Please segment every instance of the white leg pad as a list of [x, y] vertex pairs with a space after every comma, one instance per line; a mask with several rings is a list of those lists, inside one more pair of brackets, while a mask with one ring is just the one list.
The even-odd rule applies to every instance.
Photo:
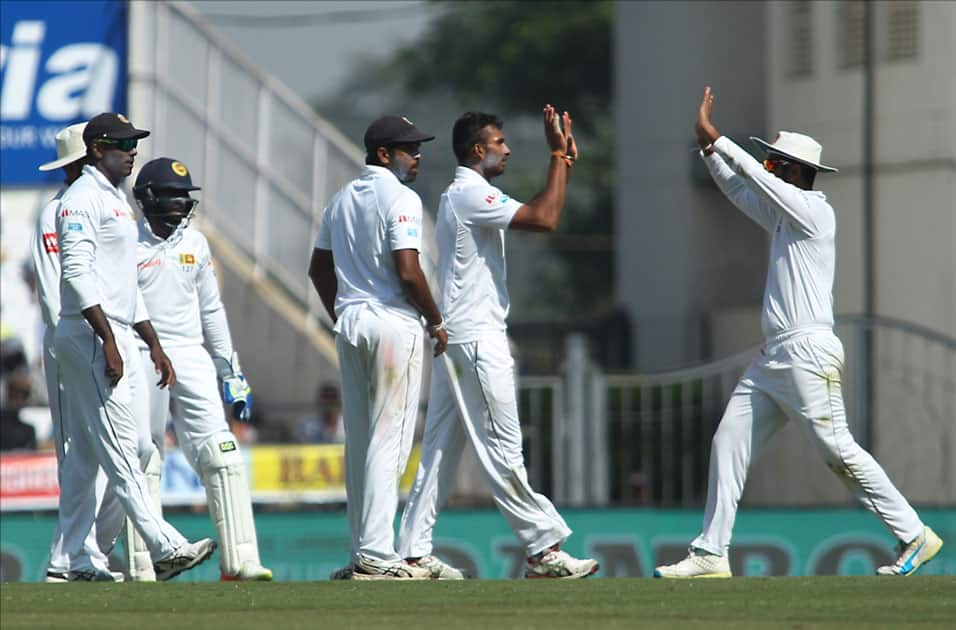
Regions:
[[237, 576], [245, 563], [249, 563], [258, 566], [260, 562], [250, 493], [244, 461], [238, 447], [238, 439], [230, 432], [222, 432], [214, 435], [201, 445], [198, 451], [198, 461], [200, 472], [206, 491], [209, 512], [219, 537], [222, 575]]
[[[130, 581], [156, 581], [151, 555], [144, 541], [129, 518], [126, 518], [125, 530], [126, 568]], [[157, 514], [162, 514], [162, 504], [160, 495], [162, 466], [162, 456], [158, 449], [154, 448], [147, 459], [144, 469], [144, 474], [149, 495]]]

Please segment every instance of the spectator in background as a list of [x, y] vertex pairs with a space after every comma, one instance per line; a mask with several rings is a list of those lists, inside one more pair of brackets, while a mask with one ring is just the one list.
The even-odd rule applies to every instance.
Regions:
[[335, 383], [325, 382], [319, 385], [316, 394], [316, 415], [305, 416], [296, 429], [296, 442], [307, 443], [343, 444], [345, 440], [344, 426], [341, 411], [341, 402], [339, 390]]
[[0, 411], [0, 451], [23, 450], [35, 450], [37, 446], [35, 430], [31, 425], [20, 420], [20, 412], [23, 407], [27, 406], [31, 392], [31, 381], [29, 373], [25, 370], [18, 370], [11, 373], [5, 378], [4, 397], [2, 407]]

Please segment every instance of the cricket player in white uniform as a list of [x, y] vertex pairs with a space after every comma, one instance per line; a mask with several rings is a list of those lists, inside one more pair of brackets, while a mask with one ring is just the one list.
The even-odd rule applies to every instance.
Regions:
[[527, 552], [526, 576], [530, 578], [583, 578], [599, 570], [594, 559], [575, 559], [559, 547], [572, 532], [548, 498], [531, 489], [524, 464], [513, 360], [507, 339], [506, 320], [510, 305], [506, 282], [504, 230], [554, 231], [560, 217], [571, 167], [577, 156], [569, 115], [565, 112], [563, 133], [558, 112], [548, 104], [544, 109], [545, 137], [552, 152], [546, 188], [525, 205], [511, 198], [489, 182], [504, 172], [510, 153], [499, 117], [470, 111], [455, 121], [452, 142], [458, 163], [454, 179], [441, 197], [436, 228], [439, 256], [440, 307], [447, 323], [449, 342], [446, 357], [433, 369], [420, 466], [401, 521], [398, 552], [409, 562], [432, 562], [432, 534], [438, 513], [452, 486], [466, 440], [472, 445], [496, 504]]
[[[228, 426], [218, 388], [221, 381], [224, 399], [237, 419], [249, 420], [252, 401], [251, 390], [243, 375], [234, 348], [220, 295], [209, 245], [204, 235], [188, 223], [197, 201], [189, 193], [201, 188], [194, 185], [186, 165], [176, 160], [162, 156], [143, 165], [132, 192], [143, 214], [139, 222], [137, 261], [139, 287], [160, 343], [176, 368], [176, 387], [164, 388], [145, 382], [149, 397], [148, 427], [142, 427], [158, 447], [158, 460], [145, 471], [153, 498], [158, 505], [162, 447], [168, 417], [172, 418], [180, 447], [205, 486], [210, 514], [219, 536], [222, 580], [272, 580], [272, 572], [261, 565], [245, 463], [237, 439]], [[143, 541], [134, 533], [129, 568], [133, 579], [149, 581], [151, 566]], [[139, 347], [143, 372], [151, 363], [149, 347], [140, 340]], [[204, 338], [211, 348], [212, 356], [203, 346]]]
[[413, 181], [418, 174], [420, 144], [433, 139], [404, 118], [388, 115], [373, 122], [365, 132], [366, 165], [359, 177], [339, 191], [325, 210], [308, 272], [334, 325], [342, 384], [347, 498], [351, 540], [351, 566], [333, 573], [333, 578], [376, 579], [432, 579], [429, 568], [406, 564], [395, 550], [393, 524], [398, 504], [398, 483], [410, 455], [419, 402], [424, 339], [421, 318], [425, 319], [429, 335], [436, 340], [435, 355], [443, 353], [448, 334], [420, 266], [422, 204], [418, 195], [404, 184]]
[[[55, 136], [57, 159], [39, 166], [39, 170], [44, 172], [62, 168], [65, 176], [63, 188], [47, 203], [38, 215], [31, 250], [37, 282], [38, 297], [44, 325], [43, 350], [43, 364], [52, 424], [53, 439], [59, 476], [69, 437], [64, 433], [60, 407], [60, 391], [58, 369], [54, 344], [54, 335], [60, 312], [60, 262], [55, 220], [60, 208], [60, 201], [69, 186], [81, 175], [87, 152], [82, 135], [87, 123], [77, 123], [59, 131]], [[98, 556], [97, 566], [108, 566], [107, 557], [116, 541], [110, 535], [116, 520], [124, 515], [114, 493], [108, 491], [106, 475], [99, 469], [94, 484], [96, 521], [85, 544], [85, 552]], [[50, 557], [45, 579], [49, 583], [106, 579], [106, 575], [87, 568], [93, 564], [85, 559], [77, 564], [79, 568], [71, 571], [69, 556], [63, 552], [63, 536], [58, 522], [51, 542]], [[112, 579], [118, 579], [122, 575], [112, 574]]]
[[873, 457], [857, 444], [848, 428], [842, 394], [843, 347], [833, 332], [833, 286], [835, 270], [835, 213], [823, 193], [812, 189], [815, 173], [836, 171], [820, 163], [821, 145], [808, 136], [781, 130], [773, 144], [754, 138], [768, 153], [763, 165], [718, 131], [711, 122], [713, 95], [707, 86], [698, 113], [696, 132], [701, 154], [716, 184], [732, 203], [772, 235], [770, 262], [763, 302], [762, 326], [766, 344], [737, 384], [713, 439], [709, 472], [708, 494], [702, 532], [691, 544], [689, 556], [676, 564], [657, 567], [654, 576], [668, 578], [731, 577], [728, 553], [735, 516], [750, 465], [774, 433], [790, 419], [816, 444], [826, 463], [865, 507], [874, 513], [901, 542], [899, 558], [893, 565], [878, 567], [880, 575], [910, 575], [939, 552], [943, 541], [922, 521]]
[[[170, 578], [201, 563], [212, 555], [217, 543], [207, 538], [191, 544], [152, 507], [141, 468], [139, 434], [133, 410], [134, 400], [145, 398], [145, 392], [134, 392], [140, 366], [133, 329], [150, 345], [152, 359], [163, 386], [174, 386], [176, 377], [149, 321], [136, 281], [136, 218], [118, 185], [131, 171], [138, 141], [150, 132], [137, 129], [121, 114], [105, 113], [90, 119], [83, 133], [88, 162], [81, 176], [65, 193], [55, 222], [61, 263], [61, 315], [54, 338], [61, 382], [61, 413], [69, 440], [61, 472], [60, 520], [64, 549], [72, 561], [82, 557], [83, 544], [93, 526], [94, 481], [98, 468], [102, 467], [126, 512], [145, 541], [158, 578]], [[118, 535], [122, 520], [116, 524], [113, 536]]]

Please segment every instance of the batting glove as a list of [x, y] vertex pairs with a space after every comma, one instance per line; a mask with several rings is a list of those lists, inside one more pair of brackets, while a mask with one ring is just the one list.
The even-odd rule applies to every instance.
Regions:
[[221, 357], [214, 357], [214, 362], [217, 367], [218, 374], [222, 384], [224, 402], [232, 407], [232, 416], [241, 421], [249, 421], [253, 400], [251, 388], [242, 373], [237, 354], [235, 351], [229, 361]]

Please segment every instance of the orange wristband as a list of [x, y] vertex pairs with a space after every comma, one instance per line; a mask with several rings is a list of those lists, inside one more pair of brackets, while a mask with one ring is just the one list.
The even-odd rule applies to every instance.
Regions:
[[558, 158], [563, 159], [569, 168], [573, 166], [574, 158], [559, 151], [552, 151], [551, 155]]

